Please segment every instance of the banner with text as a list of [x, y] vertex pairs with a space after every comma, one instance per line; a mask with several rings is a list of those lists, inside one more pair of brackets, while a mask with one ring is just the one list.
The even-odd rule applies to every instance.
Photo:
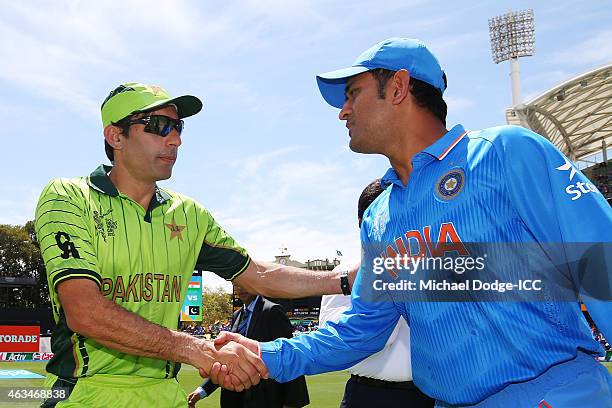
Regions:
[[53, 353], [44, 353], [34, 352], [36, 353], [28, 352], [0, 352], [0, 361], [47, 361], [51, 359], [54, 355]]
[[189, 322], [198, 321], [202, 321], [202, 271], [195, 271], [193, 274], [189, 284], [184, 302], [181, 311], [181, 321]]
[[0, 325], [0, 352], [39, 352], [40, 332], [40, 326], [29, 326], [7, 325]]

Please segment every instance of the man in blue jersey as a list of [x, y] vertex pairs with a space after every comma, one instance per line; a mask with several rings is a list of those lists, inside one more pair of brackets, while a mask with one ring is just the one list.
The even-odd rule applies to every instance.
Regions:
[[[384, 154], [392, 166], [381, 179], [387, 188], [364, 214], [361, 232], [363, 260], [352, 294], [353, 307], [336, 323], [331, 322], [312, 334], [260, 344], [226, 333], [219, 341], [238, 340], [255, 351], [258, 347], [272, 377], [283, 382], [301, 375], [345, 369], [382, 348], [400, 317], [410, 324], [413, 378], [416, 386], [437, 400], [438, 407], [612, 407], [612, 380], [606, 369], [594, 359], [602, 351], [591, 335], [577, 300], [582, 300], [605, 337], [612, 338], [610, 291], [612, 211], [602, 195], [548, 140], [522, 127], [504, 126], [466, 133], [461, 124], [446, 130], [446, 105], [442, 97], [447, 79], [435, 56], [417, 39], [391, 38], [369, 48], [350, 67], [317, 76], [317, 83], [325, 101], [339, 109], [349, 131], [351, 149], [356, 152]], [[227, 387], [233, 387], [224, 367], [214, 366], [213, 377]], [[450, 269], [445, 263], [419, 264], [428, 259], [449, 261]]]

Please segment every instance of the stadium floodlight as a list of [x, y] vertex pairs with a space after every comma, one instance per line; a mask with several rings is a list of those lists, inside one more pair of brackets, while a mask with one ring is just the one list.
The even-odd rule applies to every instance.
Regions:
[[512, 85], [513, 107], [521, 103], [520, 88], [520, 73], [518, 61], [518, 57], [532, 56], [535, 52], [535, 38], [534, 15], [532, 9], [515, 12], [511, 11], [505, 14], [489, 19], [489, 28], [491, 44], [492, 57], [496, 64], [507, 60], [511, 60], [511, 75]]

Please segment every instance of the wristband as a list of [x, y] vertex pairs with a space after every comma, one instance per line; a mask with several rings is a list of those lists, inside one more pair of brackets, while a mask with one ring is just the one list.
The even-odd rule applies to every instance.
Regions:
[[349, 284], [348, 273], [347, 271], [342, 271], [340, 275], [340, 284], [342, 292], [345, 295], [350, 295], [351, 293], [351, 289]]

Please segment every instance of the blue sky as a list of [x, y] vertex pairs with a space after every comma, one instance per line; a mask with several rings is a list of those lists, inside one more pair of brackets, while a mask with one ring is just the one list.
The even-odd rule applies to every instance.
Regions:
[[0, 14], [0, 82], [2, 87], [0, 113], [4, 149], [0, 179], [0, 223], [21, 224], [32, 218], [39, 192], [50, 177], [86, 175], [105, 160], [99, 106], [110, 90], [122, 82], [137, 81], [161, 85], [174, 95], [190, 93], [203, 99], [205, 108], [199, 115], [188, 119], [173, 178], [162, 185], [191, 196], [206, 205], [224, 227], [257, 258], [270, 259], [284, 246], [298, 260], [333, 257], [337, 248], [348, 258], [357, 257], [359, 250], [355, 203], [363, 186], [386, 171], [389, 163], [382, 157], [355, 154], [348, 149], [348, 137], [344, 124], [337, 119], [338, 110], [326, 105], [316, 87], [315, 74], [350, 65], [357, 55], [378, 41], [393, 36], [417, 37], [427, 42], [448, 74], [449, 127], [460, 122], [469, 130], [502, 124], [511, 99], [508, 64], [495, 65], [491, 60], [487, 18], [515, 9], [534, 8], [536, 24], [536, 56], [521, 60], [523, 100], [529, 100], [561, 81], [609, 62], [612, 58], [612, 1], [495, 1], [434, 2], [430, 1], [244, 1], [222, 2], [176, 1], [57, 1], [4, 2]]

